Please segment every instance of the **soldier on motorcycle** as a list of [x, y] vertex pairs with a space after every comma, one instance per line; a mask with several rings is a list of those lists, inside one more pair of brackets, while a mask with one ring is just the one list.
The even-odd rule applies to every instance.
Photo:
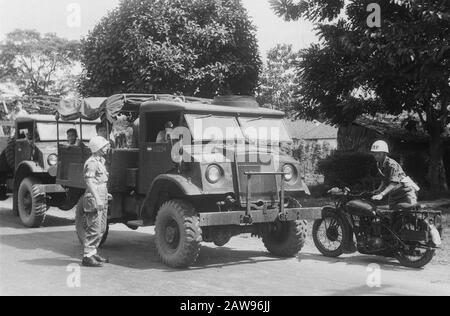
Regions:
[[375, 192], [376, 194], [371, 198], [375, 201], [382, 201], [387, 195], [389, 199], [389, 206], [393, 209], [400, 208], [398, 207], [407, 208], [416, 205], [418, 200], [417, 193], [420, 189], [411, 178], [406, 175], [399, 163], [388, 157], [389, 151], [389, 145], [384, 141], [378, 141], [373, 144], [371, 151], [377, 163], [378, 170], [383, 179], [383, 181], [379, 188]]

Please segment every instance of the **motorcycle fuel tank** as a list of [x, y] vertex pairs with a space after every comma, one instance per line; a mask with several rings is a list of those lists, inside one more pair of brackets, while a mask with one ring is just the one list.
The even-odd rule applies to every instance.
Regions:
[[346, 204], [346, 208], [349, 214], [354, 216], [363, 217], [369, 217], [371, 218], [376, 217], [376, 207], [370, 203], [366, 201], [362, 200], [353, 200], [355, 201], [351, 201]]

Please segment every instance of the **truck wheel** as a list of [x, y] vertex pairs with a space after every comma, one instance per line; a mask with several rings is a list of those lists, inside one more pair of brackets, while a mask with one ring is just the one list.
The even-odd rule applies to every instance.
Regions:
[[8, 140], [7, 146], [5, 150], [5, 154], [7, 163], [9, 167], [13, 170], [15, 169], [15, 151], [16, 139], [17, 138], [13, 137]]
[[274, 255], [281, 257], [293, 257], [297, 255], [301, 250], [305, 244], [307, 236], [307, 221], [291, 221], [289, 222], [277, 222], [274, 231], [267, 233], [263, 236], [263, 242], [267, 250]]
[[34, 228], [40, 227], [44, 220], [47, 207], [44, 195], [40, 194], [36, 186], [42, 183], [37, 178], [30, 177], [23, 180], [20, 185], [17, 193], [18, 209], [19, 215], [23, 224], [27, 227]]
[[156, 245], [160, 256], [164, 264], [174, 268], [186, 268], [192, 265], [198, 258], [200, 251], [202, 239], [202, 231], [199, 224], [199, 217], [190, 203], [179, 200], [173, 200], [163, 204], [158, 213], [156, 220], [155, 230], [156, 238]]

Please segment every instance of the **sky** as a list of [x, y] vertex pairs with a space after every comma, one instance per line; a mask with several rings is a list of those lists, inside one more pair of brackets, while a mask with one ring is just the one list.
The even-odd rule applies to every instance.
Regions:
[[[0, 40], [4, 39], [6, 34], [17, 28], [24, 29], [34, 29], [42, 33], [52, 32], [66, 38], [79, 40], [86, 35], [107, 12], [118, 5], [119, 0], [0, 0]], [[268, 0], [243, 0], [243, 4], [247, 9], [251, 18], [258, 29], [257, 35], [260, 47], [260, 52], [264, 58], [267, 51], [278, 44], [292, 44], [296, 50], [307, 47], [318, 40], [312, 29], [312, 24], [306, 21], [286, 22], [274, 14], [270, 7]]]

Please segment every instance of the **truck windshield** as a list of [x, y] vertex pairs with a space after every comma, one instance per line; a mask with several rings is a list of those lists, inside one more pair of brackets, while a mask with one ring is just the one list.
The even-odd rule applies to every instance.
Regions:
[[244, 137], [236, 118], [233, 116], [200, 115], [186, 114], [185, 117], [189, 127], [192, 137], [195, 142], [227, 141], [244, 141]]
[[[47, 122], [45, 123], [38, 123], [36, 124], [39, 137], [40, 141], [57, 141], [57, 123], [52, 123]], [[81, 136], [80, 129], [80, 124], [68, 123], [59, 123], [59, 133], [60, 141], [67, 141], [67, 131], [70, 129], [76, 129], [79, 137]], [[83, 141], [89, 141], [93, 137], [97, 135], [95, 125], [91, 124], [83, 124]]]
[[243, 129], [243, 132], [247, 139], [252, 142], [273, 143], [292, 143], [293, 141], [288, 132], [282, 119], [273, 118], [251, 117], [240, 117], [239, 121]]

